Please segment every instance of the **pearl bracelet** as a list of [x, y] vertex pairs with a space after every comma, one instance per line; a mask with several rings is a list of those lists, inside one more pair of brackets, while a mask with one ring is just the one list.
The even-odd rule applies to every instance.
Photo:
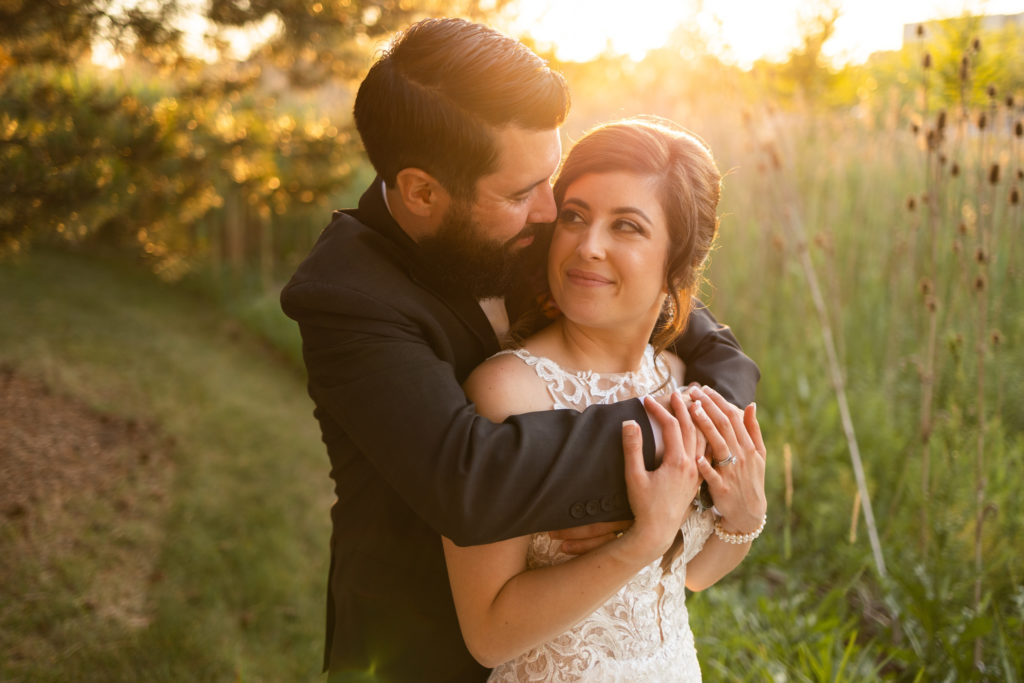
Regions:
[[721, 518], [715, 522], [714, 533], [718, 538], [727, 543], [740, 545], [752, 542], [755, 539], [762, 533], [766, 525], [767, 515], [764, 515], [758, 528], [751, 532], [744, 534], [733, 533], [724, 531], [721, 526]]

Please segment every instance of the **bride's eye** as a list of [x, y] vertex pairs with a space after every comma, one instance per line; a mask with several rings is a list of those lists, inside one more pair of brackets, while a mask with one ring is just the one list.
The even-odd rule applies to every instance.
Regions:
[[627, 233], [634, 233], [640, 235], [645, 235], [646, 231], [644, 228], [634, 221], [625, 219], [620, 219], [614, 223], [614, 227], [617, 231]]
[[566, 208], [560, 211], [558, 217], [558, 223], [563, 224], [581, 223], [583, 220], [582, 216], [575, 210]]

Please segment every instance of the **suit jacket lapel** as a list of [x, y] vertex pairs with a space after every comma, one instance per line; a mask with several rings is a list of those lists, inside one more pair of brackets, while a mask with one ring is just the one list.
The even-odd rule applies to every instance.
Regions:
[[360, 221], [383, 235], [396, 245], [407, 265], [410, 278], [419, 285], [432, 292], [471, 330], [481, 343], [487, 357], [499, 350], [500, 346], [489, 321], [477, 301], [464, 293], [445, 286], [428, 264], [422, 261], [418, 246], [398, 224], [387, 209], [381, 189], [382, 179], [378, 176], [360, 198], [357, 217]]

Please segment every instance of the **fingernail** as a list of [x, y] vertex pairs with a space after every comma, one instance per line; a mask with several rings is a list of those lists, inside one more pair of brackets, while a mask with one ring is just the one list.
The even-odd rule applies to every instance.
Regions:
[[639, 427], [638, 423], [634, 420], [627, 420], [622, 422], [622, 429], [631, 429], [634, 427]]
[[713, 389], [707, 385], [703, 385], [702, 388], [705, 392], [709, 392], [713, 391]]
[[757, 408], [757, 406], [756, 402], [752, 402], [751, 404], [753, 408], [753, 413], [756, 417]]
[[706, 414], [703, 408], [700, 399], [695, 402], [696, 409], [695, 411], [697, 415], [705, 418]]

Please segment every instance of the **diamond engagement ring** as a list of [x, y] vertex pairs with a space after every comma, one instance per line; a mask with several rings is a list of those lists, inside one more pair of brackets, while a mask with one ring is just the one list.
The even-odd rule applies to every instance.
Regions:
[[730, 453], [728, 457], [720, 461], [713, 462], [715, 466], [718, 467], [724, 466], [732, 464], [736, 461], [736, 456]]

